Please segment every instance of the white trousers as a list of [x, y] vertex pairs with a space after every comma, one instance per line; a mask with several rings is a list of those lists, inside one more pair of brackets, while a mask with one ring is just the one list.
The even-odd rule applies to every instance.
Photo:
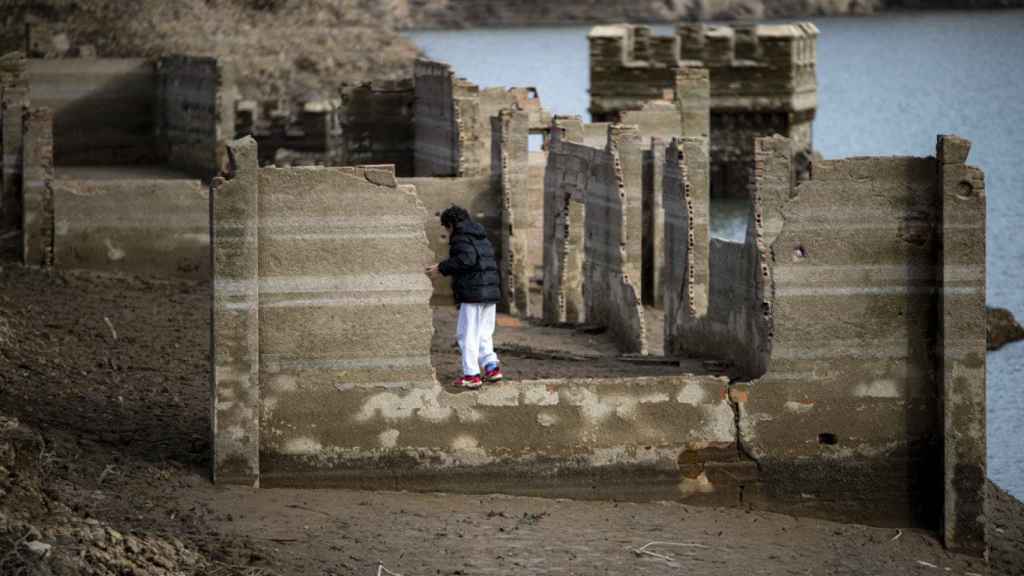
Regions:
[[483, 367], [493, 363], [498, 363], [498, 358], [493, 349], [493, 335], [495, 324], [496, 304], [482, 304], [464, 303], [460, 305], [456, 335], [462, 358], [463, 375], [479, 375]]

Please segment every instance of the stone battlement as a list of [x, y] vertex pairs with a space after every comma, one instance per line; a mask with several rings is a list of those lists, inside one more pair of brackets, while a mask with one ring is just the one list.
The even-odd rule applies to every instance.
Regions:
[[638, 109], [644, 101], [665, 98], [672, 86], [675, 70], [685, 67], [707, 67], [711, 72], [712, 108], [813, 113], [816, 106], [816, 81], [815, 64], [818, 29], [808, 22], [780, 25], [711, 26], [699, 23], [688, 23], [678, 26], [675, 36], [655, 36], [647, 26], [625, 24], [595, 27], [590, 33], [591, 112], [595, 120], [606, 120], [625, 109]]

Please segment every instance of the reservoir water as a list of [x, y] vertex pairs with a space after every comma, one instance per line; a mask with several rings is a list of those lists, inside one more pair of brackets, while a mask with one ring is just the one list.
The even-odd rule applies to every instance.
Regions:
[[[1024, 225], [1024, 10], [997, 12], [916, 13], [863, 18], [811, 18], [821, 31], [817, 55], [819, 105], [814, 127], [814, 147], [827, 158], [868, 155], [933, 155], [937, 133], [955, 133], [973, 141], [969, 162], [985, 170], [987, 194], [987, 304], [1010, 309], [1018, 319], [1024, 319], [1024, 237], [1018, 235]], [[545, 108], [559, 114], [578, 114], [588, 119], [588, 26], [412, 32], [408, 34], [430, 57], [450, 63], [458, 74], [482, 86], [536, 86]], [[1024, 443], [1017, 438], [1024, 423], [1024, 341], [988, 354], [988, 476], [1015, 496], [1024, 499]], [[654, 26], [658, 34], [671, 34], [671, 26]]]

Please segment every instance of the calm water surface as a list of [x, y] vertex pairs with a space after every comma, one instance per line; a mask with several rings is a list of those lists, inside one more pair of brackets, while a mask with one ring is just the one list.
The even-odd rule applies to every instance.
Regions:
[[[827, 158], [863, 155], [902, 155], [925, 156], [934, 154], [936, 133], [955, 133], [973, 141], [969, 162], [985, 170], [988, 196], [987, 303], [1011, 309], [1018, 319], [1024, 319], [1024, 241], [1018, 234], [1024, 223], [1024, 11], [914, 14], [872, 18], [812, 19], [821, 31], [818, 49], [819, 106], [814, 128], [814, 147]], [[586, 37], [589, 27], [418, 32], [408, 33], [430, 56], [451, 63], [458, 74], [483, 86], [537, 86], [544, 106], [555, 113], [588, 115], [588, 47]], [[1024, 498], [1024, 443], [1016, 439], [1024, 422], [1024, 341], [988, 355], [988, 392], [989, 476], [1019, 498]], [[661, 26], [658, 33], [669, 34], [672, 27]], [[738, 227], [719, 232], [736, 235]]]

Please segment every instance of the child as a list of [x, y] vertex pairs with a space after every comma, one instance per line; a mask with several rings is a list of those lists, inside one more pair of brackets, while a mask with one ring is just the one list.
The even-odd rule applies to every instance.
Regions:
[[498, 359], [493, 349], [493, 334], [495, 323], [496, 304], [500, 298], [500, 277], [493, 247], [481, 225], [471, 220], [467, 210], [453, 204], [440, 215], [440, 222], [449, 233], [449, 258], [427, 268], [426, 272], [432, 276], [442, 275], [452, 277], [452, 287], [456, 303], [459, 308], [457, 338], [462, 357], [462, 377], [455, 381], [456, 386], [471, 389], [479, 388], [482, 383], [480, 367], [484, 369], [483, 380], [495, 383], [503, 378]]

